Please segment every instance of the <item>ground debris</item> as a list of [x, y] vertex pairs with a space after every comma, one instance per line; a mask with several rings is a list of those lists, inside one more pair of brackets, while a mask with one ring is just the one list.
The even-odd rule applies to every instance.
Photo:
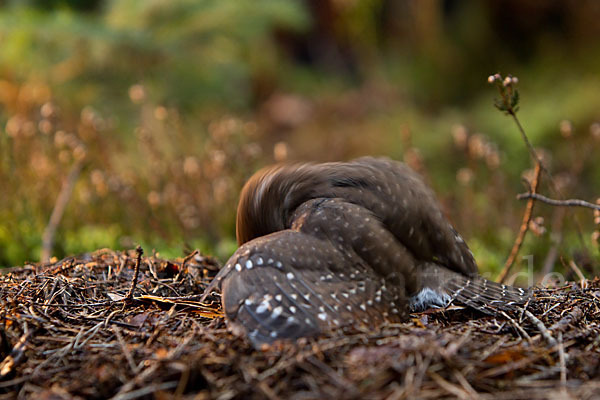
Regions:
[[100, 251], [49, 263], [7, 269], [1, 277], [0, 298], [0, 398], [46, 398], [50, 399], [99, 398], [131, 399], [144, 398], [297, 398], [470, 398], [594, 398], [600, 396], [600, 280], [588, 281], [584, 290], [573, 283], [560, 288], [535, 290], [535, 299], [522, 311], [502, 319], [478, 314], [459, 308], [418, 314], [409, 322], [387, 326], [375, 332], [353, 330], [291, 344], [282, 342], [255, 352], [248, 343], [226, 331], [218, 295], [209, 296], [207, 303], [200, 303], [199, 297], [218, 269], [218, 263], [197, 253], [178, 260], [165, 260], [155, 256], [143, 257], [132, 298], [128, 297], [137, 256], [135, 252]]

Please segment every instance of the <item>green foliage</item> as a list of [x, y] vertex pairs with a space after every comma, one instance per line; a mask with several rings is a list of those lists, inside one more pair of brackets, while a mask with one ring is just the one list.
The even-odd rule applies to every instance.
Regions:
[[26, 220], [16, 221], [12, 218], [6, 220], [0, 227], [0, 267], [8, 267], [16, 264], [15, 261], [22, 263], [26, 261], [37, 261], [37, 256], [41, 248], [41, 244], [39, 231]]
[[[570, 6], [559, 29], [542, 25], [543, 18], [529, 21], [525, 31], [518, 20], [499, 20], [499, 7], [490, 2], [400, 2], [373, 0], [354, 2], [325, 1], [316, 9], [296, 0], [104, 0], [88, 2], [73, 0], [41, 1], [10, 1], [0, 8], [0, 161], [0, 265], [12, 265], [39, 258], [42, 234], [66, 177], [79, 159], [85, 163], [58, 229], [54, 254], [59, 257], [103, 247], [132, 248], [136, 243], [174, 257], [194, 248], [226, 258], [235, 250], [235, 206], [241, 185], [254, 170], [275, 160], [296, 159], [322, 160], [345, 159], [366, 154], [381, 154], [404, 160], [423, 174], [440, 196], [446, 212], [468, 240], [483, 268], [498, 273], [518, 229], [523, 205], [513, 197], [521, 190], [521, 174], [532, 166], [517, 128], [491, 105], [492, 95], [484, 80], [489, 72], [501, 69], [519, 74], [522, 100], [513, 84], [497, 81], [502, 112], [515, 112], [520, 107], [519, 117], [533, 145], [550, 155], [550, 170], [572, 183], [565, 191], [594, 201], [600, 176], [595, 158], [600, 142], [598, 105], [600, 101], [600, 54], [594, 31], [577, 30], [588, 6]], [[523, 249], [541, 259], [551, 244], [546, 237], [527, 239]], [[572, 122], [572, 136], [562, 136], [559, 127], [564, 119]], [[585, 247], [567, 235], [563, 251]], [[521, 40], [509, 39], [530, 31], [530, 22], [540, 30]], [[586, 247], [591, 220], [582, 216]], [[551, 221], [555, 211], [540, 208], [539, 213]]]
[[298, 2], [263, 0], [257, 1], [217, 1], [213, 0], [193, 1], [141, 1], [112, 1], [106, 3], [101, 14], [95, 17], [77, 14], [67, 9], [45, 12], [27, 7], [16, 6], [0, 9], [0, 62], [5, 69], [19, 65], [11, 71], [21, 79], [35, 77], [57, 85], [55, 95], [71, 98], [74, 103], [101, 105], [124, 96], [124, 88], [136, 82], [145, 82], [154, 101], [187, 108], [203, 105], [236, 107], [246, 107], [252, 99], [248, 97], [251, 75], [256, 73], [252, 55], [259, 52], [276, 52], [269, 33], [276, 28], [297, 30], [306, 28], [308, 21]]
[[86, 225], [80, 226], [71, 230], [66, 231], [58, 241], [62, 247], [57, 251], [64, 254], [73, 254], [73, 255], [85, 253], [91, 249], [107, 248], [118, 249], [122, 247], [117, 238], [122, 237], [122, 232], [121, 227], [117, 224], [113, 224], [105, 227], [100, 226]]
[[[275, 29], [299, 30], [307, 27], [307, 17], [300, 5], [292, 1], [206, 1], [107, 1], [96, 14], [78, 14], [70, 8], [38, 9], [17, 3], [0, 9], [0, 79], [2, 108], [0, 124], [7, 129], [0, 137], [0, 190], [11, 195], [0, 198], [0, 209], [4, 211], [1, 223], [0, 262], [6, 265], [38, 258], [42, 232], [47, 223], [61, 185], [75, 157], [86, 153], [86, 165], [61, 225], [56, 252], [58, 256], [101, 246], [116, 246], [121, 235], [143, 236], [160, 226], [161, 244], [173, 242], [172, 237], [203, 236], [213, 245], [225, 234], [232, 231], [232, 214], [214, 212], [219, 208], [235, 209], [235, 190], [258, 153], [247, 148], [249, 127], [244, 128], [243, 121], [229, 115], [230, 111], [246, 109], [252, 103], [250, 79], [262, 69], [275, 69], [257, 60], [256, 53], [275, 51], [271, 33]], [[147, 203], [148, 196], [156, 199], [153, 207]], [[180, 216], [185, 208], [188, 217]]]

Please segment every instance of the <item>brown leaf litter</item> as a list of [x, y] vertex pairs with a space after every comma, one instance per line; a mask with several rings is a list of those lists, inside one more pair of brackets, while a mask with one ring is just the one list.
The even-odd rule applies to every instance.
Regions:
[[247, 342], [230, 334], [225, 326], [218, 296], [212, 296], [207, 304], [200, 303], [198, 297], [219, 268], [217, 262], [196, 252], [183, 259], [167, 260], [155, 256], [143, 257], [132, 299], [128, 297], [137, 253], [102, 250], [93, 253], [49, 263], [6, 269], [1, 277], [0, 298], [2, 321], [0, 328], [0, 398], [76, 399], [81, 398], [156, 399], [183, 398], [205, 399], [288, 398], [296, 399], [347, 398], [399, 399], [406, 398], [476, 398], [489, 399], [596, 398], [600, 396], [600, 280], [587, 281], [583, 289], [574, 283], [555, 289], [535, 289], [535, 298], [525, 309], [498, 319], [456, 307], [414, 315], [412, 321], [388, 326], [373, 332], [349, 330], [321, 338], [278, 344], [256, 352]]

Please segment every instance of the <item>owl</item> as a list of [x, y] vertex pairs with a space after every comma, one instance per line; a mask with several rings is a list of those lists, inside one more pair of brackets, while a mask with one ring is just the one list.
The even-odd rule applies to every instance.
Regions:
[[234, 332], [244, 335], [257, 347], [276, 340], [315, 336], [324, 332], [352, 325], [374, 330], [382, 324], [405, 321], [410, 313], [432, 307], [444, 307], [454, 302], [491, 314], [525, 303], [529, 297], [529, 291], [492, 282], [479, 276], [477, 265], [466, 243], [444, 216], [432, 190], [405, 164], [387, 159], [366, 157], [347, 162], [283, 165], [263, 169], [250, 178], [242, 190], [237, 212], [236, 235], [240, 246], [206, 290], [205, 295], [216, 289], [220, 290], [227, 322]]

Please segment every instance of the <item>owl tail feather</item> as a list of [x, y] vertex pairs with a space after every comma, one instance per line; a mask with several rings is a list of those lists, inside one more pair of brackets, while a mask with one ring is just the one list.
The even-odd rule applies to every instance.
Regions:
[[468, 276], [458, 273], [436, 263], [423, 263], [417, 271], [418, 277], [418, 291], [411, 298], [411, 307], [413, 311], [421, 311], [430, 307], [445, 307], [451, 304], [463, 305], [491, 315], [498, 315], [501, 311], [514, 310], [518, 307], [527, 303], [531, 297], [531, 291], [529, 290], [498, 283], [488, 280], [478, 275]]
[[453, 303], [461, 304], [491, 315], [496, 315], [501, 311], [511, 311], [527, 303], [531, 298], [531, 290], [524, 289], [491, 281], [481, 277], [470, 278], [463, 276], [457, 276], [450, 280], [447, 285]]

